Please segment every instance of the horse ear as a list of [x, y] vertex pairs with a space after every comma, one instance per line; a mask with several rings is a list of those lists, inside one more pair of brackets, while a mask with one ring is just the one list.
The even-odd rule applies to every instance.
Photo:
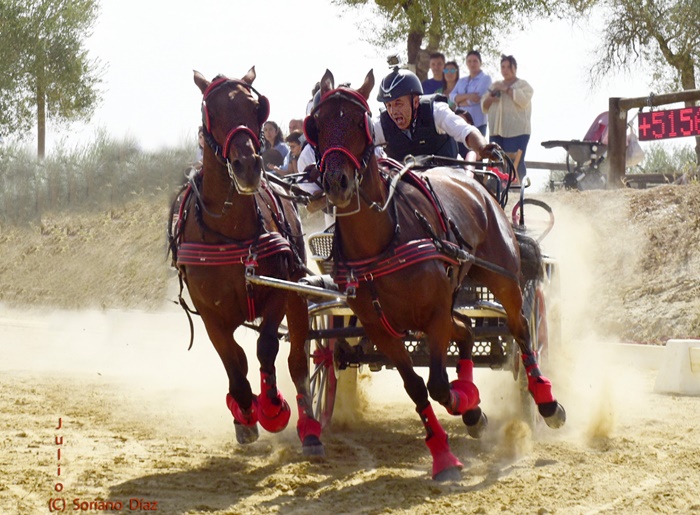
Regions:
[[241, 80], [249, 85], [251, 85], [255, 79], [256, 77], [255, 66], [252, 66], [250, 70], [243, 76]]
[[322, 78], [320, 83], [321, 85], [321, 99], [326, 94], [331, 91], [334, 87], [334, 78], [332, 73], [327, 69]]
[[210, 83], [201, 73], [195, 70], [193, 70], [194, 76], [194, 81], [197, 86], [198, 86], [202, 93], [203, 95]]
[[358, 90], [359, 93], [363, 95], [365, 99], [369, 99], [369, 96], [374, 86], [375, 82], [374, 76], [373, 74], [373, 70], [371, 69], [365, 78], [362, 86]]

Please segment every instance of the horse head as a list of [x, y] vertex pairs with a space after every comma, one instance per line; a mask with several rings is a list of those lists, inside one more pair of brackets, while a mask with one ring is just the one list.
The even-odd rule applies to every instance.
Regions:
[[320, 159], [319, 169], [322, 177], [322, 184], [328, 200], [339, 208], [347, 207], [358, 189], [360, 181], [373, 153], [374, 141], [371, 114], [367, 101], [374, 84], [374, 77], [371, 69], [367, 75], [362, 86], [357, 90], [345, 87], [334, 88], [334, 77], [327, 69], [320, 83], [320, 102], [306, 119], [304, 125], [304, 130], [307, 140], [315, 147]]
[[256, 75], [254, 66], [240, 79], [231, 79], [224, 76], [217, 76], [210, 82], [198, 72], [194, 71], [194, 81], [203, 94], [202, 107], [202, 123], [205, 141], [221, 167], [225, 166], [238, 192], [242, 194], [251, 194], [258, 190], [263, 171], [258, 134], [269, 113], [269, 103], [266, 97], [259, 94], [252, 85]]

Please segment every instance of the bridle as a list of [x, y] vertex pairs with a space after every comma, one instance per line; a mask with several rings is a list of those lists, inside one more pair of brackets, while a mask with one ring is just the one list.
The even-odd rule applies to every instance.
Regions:
[[[371, 116], [371, 111], [366, 100], [360, 93], [345, 87], [340, 87], [326, 93], [318, 104], [304, 121], [304, 133], [307, 140], [315, 149], [319, 173], [324, 174], [327, 157], [333, 153], [342, 153], [354, 164], [356, 173], [366, 168], [374, 150], [374, 131]], [[348, 148], [342, 145], [334, 145], [329, 147], [321, 154], [318, 148], [318, 128], [316, 122], [318, 111], [323, 104], [335, 99], [345, 100], [363, 109], [364, 113], [364, 129], [366, 140], [366, 147], [359, 159]], [[343, 113], [341, 108], [340, 114], [342, 118]]]
[[261, 125], [266, 121], [269, 115], [269, 102], [267, 98], [259, 93], [253, 86], [241, 80], [231, 79], [224, 77], [213, 80], [203, 93], [202, 108], [202, 119], [203, 135], [206, 142], [220, 161], [227, 166], [230, 175], [232, 173], [230, 161], [228, 155], [233, 138], [238, 134], [242, 133], [248, 136], [253, 143], [256, 154], [260, 152], [261, 146], [258, 136], [248, 127], [244, 125], [240, 125], [232, 128], [227, 135], [223, 146], [215, 139], [211, 132], [210, 118], [206, 102], [208, 97], [218, 88], [226, 84], [239, 85], [250, 91], [254, 92], [257, 95], [259, 104], [258, 109], [265, 110], [258, 114], [258, 119]]

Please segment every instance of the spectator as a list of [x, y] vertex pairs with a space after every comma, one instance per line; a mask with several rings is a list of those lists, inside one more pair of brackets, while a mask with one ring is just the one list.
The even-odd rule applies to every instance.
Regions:
[[439, 93], [448, 98], [448, 104], [454, 111], [455, 107], [454, 101], [449, 99], [459, 79], [459, 65], [454, 61], [450, 61], [445, 64], [444, 73], [444, 80], [445, 86]]
[[[285, 144], [283, 135], [277, 123], [273, 121], [266, 121], [263, 126], [263, 136], [262, 147], [263, 157], [265, 151], [272, 149], [277, 150], [283, 160], [286, 156], [289, 150]], [[274, 166], [282, 166], [282, 161], [276, 162], [268, 162], [263, 159], [265, 162], [265, 169], [269, 171], [274, 170]]]
[[302, 146], [307, 142], [303, 133], [303, 119], [293, 119], [289, 121], [288, 127], [290, 136], [293, 132], [297, 131], [301, 133], [300, 137]]
[[303, 120], [301, 119], [291, 119], [289, 122], [289, 134], [290, 134], [296, 131], [303, 132]]
[[488, 114], [488, 122], [490, 134], [490, 142], [499, 144], [505, 152], [512, 153], [522, 150], [518, 170], [518, 176], [521, 183], [527, 172], [525, 165], [525, 155], [531, 132], [531, 101], [534, 91], [529, 83], [517, 77], [517, 62], [512, 55], [507, 56], [503, 55], [501, 59], [501, 72], [503, 80], [494, 82], [489, 90], [482, 96], [481, 103], [483, 111]]
[[275, 173], [281, 176], [298, 173], [298, 166], [297, 168], [298, 159], [301, 153], [303, 144], [301, 140], [302, 140], [303, 135], [301, 131], [292, 131], [285, 139], [289, 149], [289, 152], [285, 158], [283, 164], [274, 168]]
[[476, 50], [472, 50], [467, 53], [466, 64], [470, 74], [459, 81], [450, 95], [450, 98], [454, 103], [457, 108], [464, 108], [471, 116], [474, 121], [474, 125], [478, 128], [483, 135], [486, 136], [487, 126], [487, 118], [481, 106], [481, 98], [488, 90], [492, 83], [491, 77], [482, 71], [481, 66], [482, 62], [480, 53]]
[[443, 73], [445, 66], [445, 56], [441, 53], [438, 52], [430, 54], [429, 66], [432, 73], [432, 79], [426, 79], [422, 84], [424, 94], [435, 94], [440, 88], [444, 89], [445, 85], [444, 73]]
[[274, 148], [268, 148], [262, 152], [261, 156], [265, 169], [270, 172], [274, 172], [276, 168], [282, 166], [284, 162], [284, 158], [283, 158], [278, 150]]

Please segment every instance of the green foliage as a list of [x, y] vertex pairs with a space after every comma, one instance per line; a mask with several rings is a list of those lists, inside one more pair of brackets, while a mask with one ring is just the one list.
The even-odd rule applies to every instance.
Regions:
[[469, 49], [479, 48], [484, 56], [497, 54], [501, 41], [515, 30], [524, 28], [528, 20], [536, 16], [563, 16], [568, 12], [570, 3], [581, 4], [585, 1], [548, 2], [536, 0], [381, 0], [332, 0], [335, 5], [351, 8], [371, 6], [372, 14], [362, 21], [363, 36], [372, 44], [385, 50], [394, 50], [413, 35], [419, 37], [427, 52], [441, 51], [453, 55], [465, 54]]
[[18, 139], [29, 132], [44, 108], [47, 118], [57, 123], [89, 119], [100, 99], [97, 88], [102, 72], [99, 60], [90, 59], [82, 41], [89, 37], [98, 14], [98, 0], [0, 0], [0, 136], [12, 135]]
[[638, 173], [669, 174], [681, 175], [685, 174], [692, 175], [697, 168], [695, 151], [690, 145], [686, 146], [678, 146], [670, 147], [659, 142], [653, 142], [645, 150], [645, 159], [637, 168]]
[[109, 139], [104, 133], [99, 133], [94, 143], [72, 149], [60, 147], [44, 160], [40, 160], [22, 146], [0, 146], [0, 223], [11, 223], [18, 224], [39, 220], [46, 211], [86, 211], [115, 208], [136, 197], [160, 197], [173, 194], [184, 181], [192, 156], [192, 149], [184, 145], [180, 148], [162, 150], [156, 153], [143, 153], [134, 140], [126, 139], [120, 142]]
[[597, 52], [601, 58], [594, 70], [596, 78], [601, 78], [611, 71], [619, 69], [630, 69], [634, 66], [649, 66], [660, 91], [673, 91], [679, 89], [695, 89], [700, 68], [700, 0], [658, 0], [651, 2], [644, 0], [603, 0], [598, 2], [608, 8], [610, 14], [606, 18], [607, 24], [604, 31], [604, 37]]

